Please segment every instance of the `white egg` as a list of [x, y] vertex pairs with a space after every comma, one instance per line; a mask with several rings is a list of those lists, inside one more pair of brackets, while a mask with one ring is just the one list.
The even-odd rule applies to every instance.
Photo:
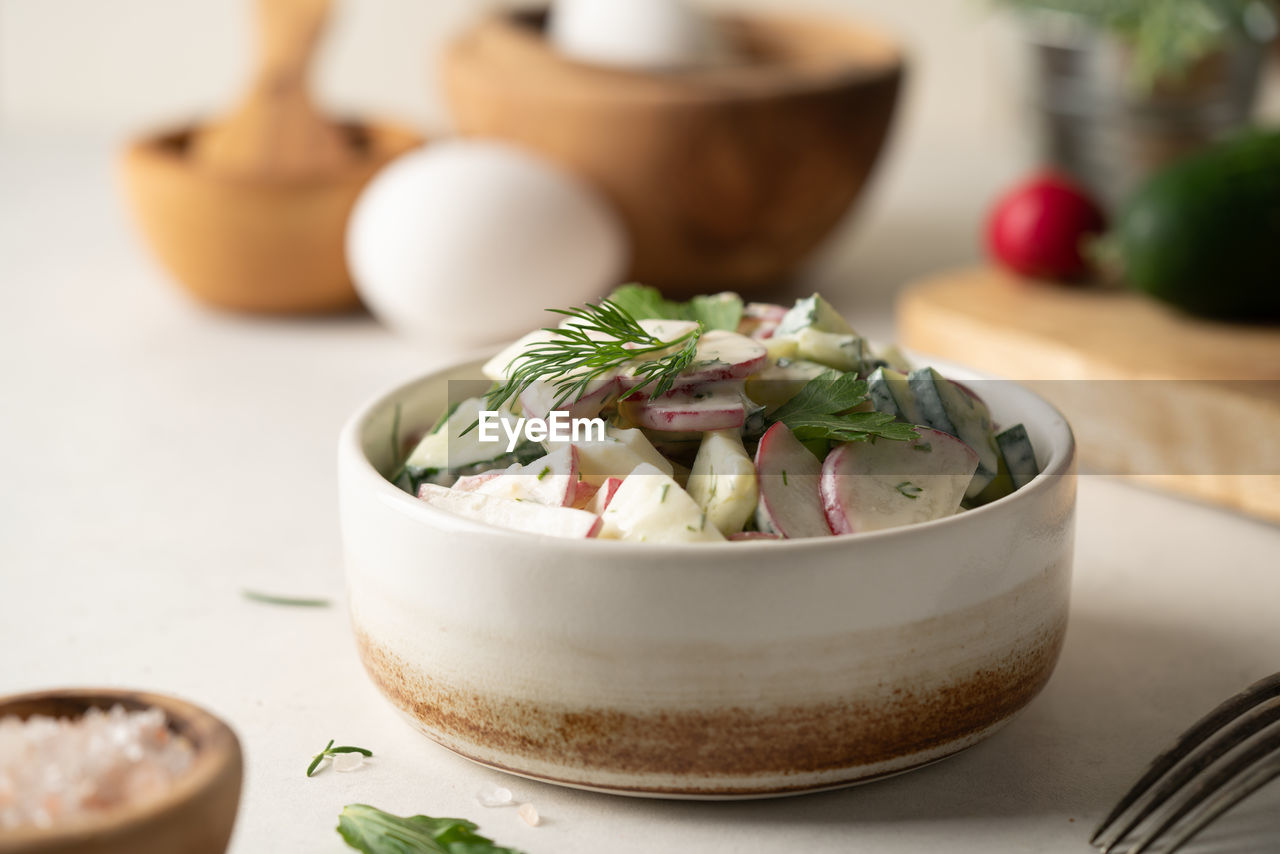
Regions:
[[584, 182], [516, 146], [490, 141], [456, 140], [434, 143], [398, 158], [376, 175], [356, 202], [347, 228], [347, 259], [357, 290], [371, 311], [388, 326], [424, 343], [466, 348], [510, 339], [548, 322], [543, 309], [577, 305], [608, 292], [624, 272], [628, 250], [625, 230], [607, 203]]
[[547, 34], [553, 46], [566, 56], [586, 62], [624, 67], [654, 69], [688, 67], [715, 63], [723, 60], [727, 52], [725, 43], [711, 18], [684, 0], [556, 0], [551, 7]]

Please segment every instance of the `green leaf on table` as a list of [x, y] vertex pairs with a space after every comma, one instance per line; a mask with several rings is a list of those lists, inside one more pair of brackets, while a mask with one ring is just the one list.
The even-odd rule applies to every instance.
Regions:
[[609, 301], [622, 308], [637, 320], [653, 318], [696, 321], [702, 323], [705, 329], [736, 330], [743, 315], [743, 303], [738, 295], [731, 293], [695, 296], [687, 302], [666, 300], [656, 288], [635, 284], [628, 284], [617, 289], [608, 297]]
[[478, 826], [470, 821], [454, 818], [437, 818], [421, 815], [406, 817], [396, 816], [365, 804], [348, 804], [340, 815], [337, 831], [350, 847], [367, 854], [523, 854], [515, 849], [498, 846], [491, 840], [477, 833]]
[[881, 438], [904, 442], [918, 436], [915, 426], [894, 421], [892, 414], [873, 411], [850, 411], [868, 399], [868, 384], [853, 373], [845, 373], [831, 369], [812, 379], [792, 398], [770, 416], [770, 423], [783, 422], [800, 441], [823, 439], [841, 442], [866, 441]]
[[242, 589], [243, 598], [256, 603], [296, 607], [328, 607], [332, 604], [330, 600], [321, 598], [297, 597], [267, 593], [250, 589]]

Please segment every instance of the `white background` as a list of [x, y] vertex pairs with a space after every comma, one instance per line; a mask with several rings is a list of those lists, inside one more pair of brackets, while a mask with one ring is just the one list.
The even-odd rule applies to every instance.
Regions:
[[[417, 737], [377, 696], [359, 669], [342, 607], [313, 611], [272, 608], [243, 601], [243, 587], [342, 598], [342, 569], [335, 517], [334, 444], [342, 420], [372, 393], [454, 354], [408, 347], [364, 317], [289, 321], [252, 320], [205, 311], [178, 294], [140, 245], [120, 203], [114, 167], [121, 139], [135, 129], [180, 120], [231, 100], [248, 71], [246, 3], [212, 0], [0, 0], [0, 603], [0, 693], [60, 685], [121, 684], [184, 695], [222, 714], [241, 735], [249, 768], [234, 848], [236, 854], [345, 851], [332, 829], [342, 804], [362, 800], [390, 810], [471, 817], [501, 841], [537, 854], [621, 852], [1084, 852], [1088, 828], [1159, 746], [1223, 696], [1280, 666], [1280, 529], [1094, 476], [1082, 478], [1073, 618], [1061, 665], [1043, 696], [993, 740], [933, 768], [860, 789], [785, 800], [724, 805], [635, 801], [509, 781], [548, 818], [545, 827], [527, 829], [512, 812], [477, 807], [475, 789], [508, 779], [468, 764]], [[823, 289], [869, 334], [889, 333], [891, 295], [911, 277], [977, 259], [977, 224], [993, 193], [1032, 161], [1020, 134], [1008, 35], [975, 0], [807, 4], [879, 20], [909, 41], [913, 70], [892, 147], [866, 200], [792, 290]], [[425, 0], [353, 0], [345, 5], [319, 77], [324, 101], [338, 107], [406, 118], [433, 132], [447, 127], [431, 75], [432, 49], [481, 5]], [[1276, 791], [1214, 831], [1216, 852], [1276, 851]], [[309, 756], [331, 738], [373, 747], [378, 758], [358, 773], [302, 777]]]

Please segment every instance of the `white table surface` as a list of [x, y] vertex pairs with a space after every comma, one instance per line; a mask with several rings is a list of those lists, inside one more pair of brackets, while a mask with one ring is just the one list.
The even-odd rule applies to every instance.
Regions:
[[[233, 851], [239, 854], [346, 851], [332, 827], [343, 804], [364, 801], [392, 811], [472, 818], [499, 841], [538, 854], [621, 852], [1085, 852], [1088, 830], [1158, 748], [1226, 694], [1280, 667], [1280, 528], [1093, 476], [1081, 478], [1073, 610], [1065, 651], [1052, 682], [1020, 717], [990, 741], [944, 763], [871, 786], [789, 799], [721, 804], [635, 800], [577, 792], [503, 776], [456, 757], [416, 734], [381, 700], [361, 671], [347, 625], [336, 515], [334, 448], [339, 425], [364, 398], [444, 356], [415, 352], [365, 317], [288, 321], [253, 320], [204, 311], [176, 293], [141, 249], [116, 200], [111, 147], [98, 138], [0, 136], [0, 692], [101, 683], [142, 687], [184, 696], [217, 711], [239, 732], [248, 761]], [[953, 169], [951, 161], [914, 156], [912, 172], [890, 168], [854, 238], [845, 233], [798, 287], [823, 287], [873, 335], [890, 330], [889, 296], [904, 278], [974, 256], [972, 219], [1011, 166], [987, 162], [981, 170]], [[1243, 806], [1194, 850], [1280, 851], [1280, 785]], [[330, 738], [371, 747], [378, 757], [358, 772], [302, 776], [309, 757]], [[510, 810], [483, 809], [473, 794], [497, 782], [536, 804], [546, 822], [530, 829]], [[264, 606], [244, 600], [243, 588], [331, 597], [336, 606], [318, 610]]]

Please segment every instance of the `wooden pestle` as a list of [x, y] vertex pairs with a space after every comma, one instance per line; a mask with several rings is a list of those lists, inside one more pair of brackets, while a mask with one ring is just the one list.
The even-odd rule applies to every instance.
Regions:
[[259, 65], [249, 93], [234, 112], [204, 129], [193, 139], [193, 157], [222, 172], [270, 178], [297, 179], [339, 171], [356, 156], [342, 128], [321, 113], [311, 101], [306, 82], [307, 71], [330, 10], [331, 0], [256, 0], [260, 46]]

